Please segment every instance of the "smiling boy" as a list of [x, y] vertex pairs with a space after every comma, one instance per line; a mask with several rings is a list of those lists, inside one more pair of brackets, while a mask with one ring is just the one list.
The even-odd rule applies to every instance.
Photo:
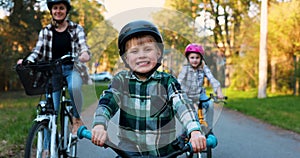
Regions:
[[119, 53], [126, 66], [131, 71], [122, 71], [113, 78], [109, 89], [104, 91], [100, 98], [98, 106], [95, 113], [92, 132], [92, 142], [97, 145], [103, 146], [108, 138], [106, 129], [109, 121], [120, 109], [119, 124], [119, 131], [118, 136], [120, 140], [119, 147], [128, 153], [131, 157], [138, 156], [164, 156], [175, 150], [170, 143], [176, 138], [175, 121], [176, 116], [187, 130], [194, 152], [200, 152], [206, 148], [206, 139], [201, 133], [201, 127], [194, 114], [193, 109], [187, 100], [185, 95], [182, 91], [178, 82], [172, 75], [162, 72], [157, 71], [162, 59], [164, 45], [162, 37], [156, 26], [150, 22], [140, 20], [131, 22], [126, 25], [121, 29], [118, 40]]

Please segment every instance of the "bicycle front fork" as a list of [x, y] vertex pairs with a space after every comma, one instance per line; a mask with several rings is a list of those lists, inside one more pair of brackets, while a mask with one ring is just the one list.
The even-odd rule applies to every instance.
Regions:
[[208, 127], [208, 125], [204, 118], [203, 112], [202, 108], [198, 108], [198, 117], [201, 125], [206, 126], [204, 127]]
[[56, 117], [56, 115], [52, 115], [51, 117], [50, 115], [50, 121], [49, 125], [53, 126], [49, 129], [51, 129], [51, 139], [50, 143], [51, 141], [50, 150], [51, 158], [56, 158], [58, 155], [56, 143], [57, 143], [56, 140], [57, 129], [56, 120], [57, 115]]

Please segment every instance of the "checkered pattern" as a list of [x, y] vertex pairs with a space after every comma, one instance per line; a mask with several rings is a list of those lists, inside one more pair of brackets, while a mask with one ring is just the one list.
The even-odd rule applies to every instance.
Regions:
[[204, 77], [206, 77], [209, 81], [214, 90], [214, 92], [216, 92], [218, 87], [220, 87], [220, 82], [214, 78], [213, 74], [212, 73], [207, 65], [204, 65], [202, 69], [202, 67], [200, 67], [197, 69], [196, 70], [192, 68], [190, 64], [184, 66], [183, 67], [179, 75], [178, 76], [178, 80], [180, 83], [183, 91], [187, 93], [187, 95], [192, 101], [196, 103], [199, 101], [200, 93], [204, 93], [205, 95], [206, 91], [204, 87], [203, 88], [204, 81]]
[[[49, 24], [39, 32], [38, 40], [35, 47], [32, 52], [28, 57], [27, 60], [34, 62], [36, 60], [44, 60], [49, 61], [47, 60], [52, 60], [52, 45], [53, 33], [52, 29], [53, 29], [51, 24]], [[75, 56], [79, 56], [82, 52], [86, 52], [85, 51], [89, 53], [89, 48], [86, 43], [86, 37], [84, 31], [84, 29], [79, 25], [71, 21], [68, 21], [69, 24], [68, 31], [70, 33], [72, 41], [71, 40], [72, 55]]]
[[107, 126], [108, 121], [120, 108], [120, 129], [119, 138], [135, 145], [142, 151], [151, 151], [152, 155], [160, 156], [162, 151], [159, 148], [168, 144], [175, 139], [175, 118], [176, 116], [179, 120], [188, 131], [188, 133], [195, 130], [200, 130], [200, 125], [196, 118], [195, 113], [188, 102], [187, 97], [181, 90], [180, 85], [174, 77], [166, 73], [157, 71], [152, 74], [146, 81], [141, 81], [130, 72], [126, 71], [122, 71], [115, 76], [108, 90], [104, 91], [100, 99], [98, 107], [96, 111], [93, 125], [101, 124]]

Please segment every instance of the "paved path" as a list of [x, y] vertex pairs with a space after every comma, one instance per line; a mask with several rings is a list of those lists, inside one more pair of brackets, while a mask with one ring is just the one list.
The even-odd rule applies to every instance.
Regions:
[[[223, 109], [220, 118], [215, 127], [214, 132], [218, 139], [219, 143], [217, 147], [213, 150], [213, 157], [216, 158], [300, 158], [300, 135], [295, 133], [277, 128], [264, 123], [254, 118], [248, 117], [244, 115], [234, 111]], [[93, 145], [90, 141], [86, 140], [80, 140], [78, 148], [79, 150], [78, 156], [81, 158], [94, 158], [98, 157], [105, 158], [110, 158], [115, 157], [114, 152], [109, 149], [104, 149]], [[83, 119], [89, 130], [92, 122], [93, 116], [97, 103], [94, 104], [82, 113]]]

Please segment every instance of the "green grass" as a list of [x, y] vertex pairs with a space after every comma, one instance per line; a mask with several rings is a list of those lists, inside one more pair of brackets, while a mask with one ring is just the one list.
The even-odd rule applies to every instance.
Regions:
[[[26, 139], [29, 130], [32, 124], [32, 120], [35, 118], [35, 107], [39, 101], [39, 96], [27, 96], [22, 92], [11, 92], [7, 93], [1, 93], [0, 96], [1, 103], [0, 104], [0, 125], [1, 129], [0, 136], [0, 157], [23, 157]], [[240, 91], [226, 90], [225, 95], [229, 97], [226, 106], [228, 108], [233, 109], [262, 120], [273, 125], [300, 133], [300, 126], [299, 122], [300, 118], [300, 105], [299, 107], [300, 97], [292, 96], [288, 96], [272, 95], [265, 99], [256, 99], [257, 91]], [[83, 89], [84, 101], [83, 110], [87, 108], [90, 105], [97, 102], [102, 91], [107, 88], [107, 83], [97, 83], [92, 85], [84, 85]]]
[[300, 101], [300, 97], [298, 96], [285, 95], [285, 96], [280, 95], [276, 95], [268, 96], [268, 98], [262, 99], [256, 99], [257, 91], [253, 90], [253, 91], [244, 92], [238, 91], [227, 91], [226, 94], [229, 98], [228, 103], [226, 107], [230, 108], [254, 117], [268, 123], [285, 129], [294, 131], [300, 134], [300, 126], [299, 122], [300, 118], [300, 107], [299, 105]]
[[[36, 106], [39, 102], [40, 98], [39, 96], [26, 96], [22, 90], [18, 92], [11, 92], [1, 93], [0, 96], [1, 103], [0, 104], [0, 125], [1, 129], [0, 136], [0, 158], [11, 157], [23, 157], [26, 139], [29, 132], [31, 126], [36, 115]], [[89, 106], [97, 101], [99, 96], [104, 89], [107, 89], [107, 83], [98, 83], [91, 85], [84, 85], [83, 88], [84, 101], [83, 110]]]

